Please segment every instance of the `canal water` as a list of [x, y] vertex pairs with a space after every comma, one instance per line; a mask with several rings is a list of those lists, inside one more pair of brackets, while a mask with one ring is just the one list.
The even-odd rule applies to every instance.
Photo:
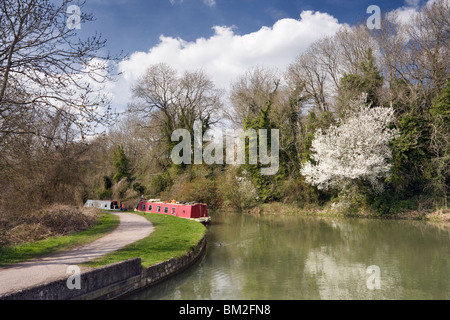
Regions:
[[213, 222], [208, 231], [208, 245], [206, 255], [190, 269], [161, 284], [132, 295], [129, 299], [150, 300], [272, 300], [397, 299], [450, 299], [450, 228], [441, 225], [415, 221], [394, 221], [336, 218], [326, 218], [287, 216], [254, 216], [226, 213], [217, 213], [212, 218]]

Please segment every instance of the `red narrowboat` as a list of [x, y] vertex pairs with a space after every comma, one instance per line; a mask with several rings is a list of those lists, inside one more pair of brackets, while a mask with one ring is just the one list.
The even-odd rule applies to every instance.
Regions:
[[177, 201], [167, 202], [163, 202], [159, 200], [151, 200], [141, 199], [138, 203], [136, 207], [136, 211], [148, 213], [165, 214], [189, 219], [196, 220], [203, 223], [210, 223], [210, 218], [207, 211], [207, 205], [200, 203], [186, 203]]

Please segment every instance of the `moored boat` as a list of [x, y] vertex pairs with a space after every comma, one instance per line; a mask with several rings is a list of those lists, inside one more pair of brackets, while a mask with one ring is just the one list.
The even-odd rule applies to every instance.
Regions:
[[126, 206], [123, 202], [115, 201], [107, 200], [109, 201], [99, 200], [87, 200], [85, 204], [84, 205], [85, 208], [93, 208], [111, 211], [124, 211], [126, 210]]
[[145, 199], [141, 199], [136, 206], [136, 211], [147, 213], [165, 214], [198, 221], [204, 224], [210, 223], [210, 218], [208, 215], [207, 204], [193, 202], [189, 203], [174, 200], [170, 202], [164, 202], [158, 199], [153, 199], [149, 200]]

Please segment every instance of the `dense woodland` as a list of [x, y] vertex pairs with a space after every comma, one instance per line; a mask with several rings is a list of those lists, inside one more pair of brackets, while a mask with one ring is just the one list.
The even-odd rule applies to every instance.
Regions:
[[[320, 39], [294, 60], [286, 70], [273, 70], [265, 66], [254, 67], [234, 81], [229, 92], [217, 88], [207, 73], [198, 69], [182, 73], [165, 64], [151, 66], [131, 89], [134, 97], [123, 114], [117, 115], [110, 112], [103, 86], [115, 76], [108, 61], [119, 61], [122, 57], [100, 56], [106, 41], [97, 35], [81, 43], [74, 31], [65, 28], [65, 0], [61, 6], [45, 1], [22, 0], [15, 3], [3, 1], [0, 10], [0, 237], [14, 228], [30, 221], [30, 213], [57, 204], [80, 206], [88, 199], [114, 199], [127, 201], [131, 208], [140, 197], [206, 202], [212, 208], [224, 210], [249, 210], [265, 203], [279, 202], [307, 210], [337, 210], [346, 214], [365, 212], [386, 216], [413, 210], [428, 212], [447, 208], [450, 177], [450, 4], [444, 0], [426, 6], [409, 21], [402, 21], [391, 12], [384, 17], [381, 29], [369, 30], [365, 24], [343, 28], [333, 36]], [[280, 129], [280, 169], [275, 176], [263, 176], [260, 172], [261, 165], [175, 165], [169, 156], [175, 144], [170, 137], [175, 129], [186, 129], [192, 132], [195, 121], [201, 121], [204, 129]], [[104, 135], [90, 135], [95, 126], [108, 128]], [[90, 21], [92, 16], [83, 14], [82, 23]]]

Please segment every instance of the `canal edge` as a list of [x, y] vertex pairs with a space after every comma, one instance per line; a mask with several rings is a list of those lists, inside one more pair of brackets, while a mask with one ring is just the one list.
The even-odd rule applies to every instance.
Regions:
[[2, 296], [0, 296], [0, 300], [114, 300], [135, 293], [153, 286], [162, 282], [184, 271], [196, 263], [206, 253], [207, 239], [207, 233], [203, 237], [189, 252], [182, 256], [177, 258], [173, 258], [149, 267], [143, 267], [141, 264], [141, 258], [136, 258], [116, 263], [103, 267], [97, 268], [79, 275], [80, 289], [69, 289], [68, 283], [73, 277], [66, 278], [32, 287]]

